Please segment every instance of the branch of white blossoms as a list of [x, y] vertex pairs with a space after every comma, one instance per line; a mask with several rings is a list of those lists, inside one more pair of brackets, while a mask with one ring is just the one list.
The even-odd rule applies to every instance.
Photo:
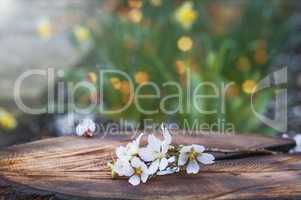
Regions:
[[124, 146], [119, 146], [116, 151], [117, 160], [107, 164], [111, 168], [112, 176], [113, 178], [117, 176], [123, 177], [121, 176], [129, 177], [129, 183], [135, 186], [139, 185], [142, 181], [144, 183], [148, 180], [158, 175], [164, 175], [176, 173], [181, 171], [185, 171], [189, 174], [197, 174], [200, 169], [200, 165], [204, 165], [213, 164], [215, 159], [213, 155], [205, 152], [205, 146], [194, 144], [187, 146], [180, 145], [176, 146], [171, 145], [172, 139], [170, 132], [162, 124], [161, 129], [164, 140], [161, 140], [152, 134], [148, 136], [147, 145], [143, 147], [140, 147], [140, 141], [143, 135], [142, 133], [133, 141]]

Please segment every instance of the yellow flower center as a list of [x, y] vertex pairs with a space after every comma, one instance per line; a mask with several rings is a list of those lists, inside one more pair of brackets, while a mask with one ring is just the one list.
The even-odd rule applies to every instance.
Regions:
[[135, 175], [139, 175], [138, 176], [142, 174], [142, 170], [141, 167], [137, 167], [139, 168], [135, 168]]
[[154, 154], [157, 159], [161, 159], [164, 158], [164, 154], [163, 154], [160, 152], [155, 152]]
[[135, 156], [138, 155], [139, 151], [139, 150], [135, 148], [132, 153], [134, 157]]
[[188, 158], [190, 159], [188, 160], [195, 160], [198, 155], [199, 154], [195, 151], [193, 149], [190, 153]]

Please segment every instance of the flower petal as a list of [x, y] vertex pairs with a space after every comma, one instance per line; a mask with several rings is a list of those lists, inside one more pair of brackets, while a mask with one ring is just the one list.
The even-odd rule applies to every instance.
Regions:
[[157, 172], [157, 175], [167, 175], [175, 173], [180, 169], [176, 167], [172, 168], [168, 167], [170, 168], [168, 168], [162, 171]]
[[161, 171], [165, 169], [168, 165], [168, 160], [166, 158], [162, 158], [159, 165], [159, 170]]
[[83, 126], [82, 127], [80, 123], [78, 126], [77, 124], [76, 130], [76, 134], [79, 136], [83, 136], [85, 132], [85, 128]]
[[148, 175], [148, 172], [142, 172], [141, 177], [142, 182], [145, 183], [147, 181], [149, 173]]
[[160, 162], [157, 158], [157, 160], [153, 161], [149, 167], [148, 169], [148, 173], [151, 175], [157, 172], [157, 171], [159, 167]]
[[131, 177], [130, 178], [128, 182], [134, 186], [136, 186], [140, 184], [140, 177], [136, 175], [135, 175]]
[[180, 153], [178, 161], [178, 165], [181, 166], [185, 165], [188, 159], [188, 155], [185, 153]]
[[140, 144], [140, 141], [143, 135], [143, 133], [142, 133], [131, 143], [137, 148], [139, 148]]
[[170, 169], [166, 169], [168, 170], [159, 171], [158, 170], [157, 175], [161, 176], [160, 175], [162, 176], [163, 175], [169, 175], [175, 173], [175, 171]]
[[88, 129], [92, 132], [94, 132], [96, 128], [96, 126], [93, 120], [89, 119], [86, 119], [84, 123], [85, 123]]
[[297, 134], [294, 138], [295, 141], [297, 146], [301, 146], [301, 134]]
[[162, 154], [166, 154], [168, 152], [169, 148], [169, 144], [162, 143], [161, 148], [161, 152]]
[[200, 168], [196, 160], [193, 160], [189, 161], [189, 162], [187, 166], [186, 171], [188, 174], [194, 174], [198, 173]]
[[198, 153], [201, 153], [205, 151], [205, 147], [201, 145], [199, 145], [193, 144], [192, 146], [194, 150]]
[[147, 165], [143, 162], [141, 161], [139, 166], [142, 170], [143, 171], [144, 171], [148, 173], [148, 169]]
[[180, 153], [187, 153], [191, 151], [192, 145], [190, 146], [185, 146], [181, 148]]
[[197, 157], [197, 160], [203, 164], [210, 164], [214, 163], [214, 161], [215, 157], [211, 154], [206, 153], [202, 153], [201, 155]]
[[155, 155], [154, 157], [153, 150], [150, 148], [146, 148], [148, 147], [139, 149], [139, 153], [138, 153], [142, 160], [147, 161], [145, 162], [149, 162], [155, 160]]
[[301, 151], [301, 146], [297, 146], [295, 147], [288, 152], [292, 153], [300, 153]]
[[127, 160], [118, 159], [115, 164], [115, 172], [118, 173], [119, 176], [129, 176], [133, 175], [134, 171], [130, 164]]
[[172, 163], [176, 161], [176, 156], [171, 156], [173, 157], [168, 158], [168, 163]]
[[164, 139], [163, 143], [167, 144], [167, 145], [171, 144], [172, 139], [171, 135], [169, 131], [166, 127], [165, 128], [163, 123], [161, 126], [162, 132]]
[[117, 161], [115, 164], [114, 169], [114, 170], [119, 176], [123, 176], [124, 174], [123, 169], [123, 165]]
[[127, 176], [128, 177], [133, 175], [134, 173], [134, 169], [130, 167], [131, 168], [128, 168], [124, 169], [123, 176]]
[[138, 167], [142, 167], [140, 166], [144, 163], [137, 157], [133, 157], [131, 161], [131, 165], [136, 168]]
[[118, 146], [120, 147], [117, 147], [116, 152], [117, 157], [121, 159], [125, 157], [127, 154], [126, 148], [122, 146]]
[[161, 150], [161, 141], [152, 134], [148, 136], [148, 147], [149, 147], [158, 152]]

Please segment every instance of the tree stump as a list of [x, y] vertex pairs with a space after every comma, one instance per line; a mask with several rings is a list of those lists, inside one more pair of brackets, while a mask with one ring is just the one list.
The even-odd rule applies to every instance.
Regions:
[[[214, 135], [182, 136], [176, 133], [173, 137], [173, 144], [201, 144], [207, 147], [224, 149], [228, 150], [239, 149], [236, 153], [220, 153], [216, 154], [217, 161], [212, 165], [203, 166], [197, 175], [180, 175], [176, 174], [156, 177], [144, 184], [134, 187], [129, 184], [126, 179], [112, 179], [107, 164], [115, 154], [116, 146], [126, 143], [130, 140], [126, 137], [94, 138], [66, 137], [52, 138], [6, 148], [0, 151], [0, 199], [278, 199], [301, 199], [301, 155], [291, 155], [283, 153], [295, 145], [293, 140], [272, 138], [255, 135]], [[262, 149], [277, 151], [278, 155], [270, 155]]]

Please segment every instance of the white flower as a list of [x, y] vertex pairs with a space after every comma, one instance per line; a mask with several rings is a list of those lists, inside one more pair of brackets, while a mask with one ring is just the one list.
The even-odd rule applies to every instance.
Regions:
[[125, 176], [130, 177], [129, 179], [129, 183], [135, 186], [140, 184], [141, 180], [144, 184], [147, 181], [148, 177], [149, 176], [147, 167], [145, 163], [141, 161], [138, 157], [133, 157], [130, 163], [128, 160], [120, 159], [117, 160], [113, 167], [112, 167], [119, 176]]
[[296, 134], [298, 135], [295, 135], [294, 139], [296, 143], [296, 146], [301, 146], [301, 134]]
[[155, 174], [158, 170], [159, 169], [161, 171], [165, 169], [168, 165], [167, 153], [171, 142], [171, 136], [168, 130], [163, 128], [163, 134], [164, 140], [162, 141], [157, 138], [153, 135], [149, 135], [148, 138], [148, 143], [147, 147], [139, 149], [139, 155], [143, 160], [147, 162], [151, 162], [150, 166], [149, 167], [149, 174]]
[[119, 160], [120, 159], [131, 160], [134, 156], [138, 155], [139, 151], [140, 141], [143, 134], [141, 134], [138, 136], [139, 137], [125, 146], [127, 147], [121, 146], [119, 146], [116, 150], [116, 154]]
[[92, 137], [94, 132], [95, 132], [96, 128], [96, 126], [94, 122], [92, 121], [94, 120], [89, 119], [85, 119], [83, 120], [77, 125], [76, 130], [76, 134], [79, 136], [83, 136]]
[[296, 146], [288, 152], [292, 153], [300, 153], [301, 151], [301, 134], [297, 134], [293, 139], [295, 140]]
[[120, 176], [131, 176], [134, 172], [133, 168], [131, 166], [129, 161], [121, 159], [117, 159], [116, 163], [114, 165], [114, 169], [116, 173]]
[[[205, 164], [210, 164], [214, 163], [214, 159], [215, 159], [213, 155], [207, 153], [203, 153], [205, 150], [204, 146], [194, 144], [190, 146], [184, 146], [180, 151], [180, 153], [178, 161], [178, 166], [183, 166], [187, 164], [186, 171], [189, 174], [195, 174], [199, 172], [200, 166], [199, 168], [199, 163]], [[188, 161], [188, 165], [187, 163]]]
[[148, 170], [148, 169], [145, 163], [141, 161], [138, 157], [134, 157], [131, 161], [131, 166], [133, 167], [134, 171], [134, 172], [130, 178], [129, 181], [129, 183], [135, 186], [140, 184], [140, 179], [144, 184], [147, 180], [149, 175]]
[[300, 153], [301, 151], [301, 146], [297, 146], [295, 147], [288, 152], [292, 154], [293, 153]]

